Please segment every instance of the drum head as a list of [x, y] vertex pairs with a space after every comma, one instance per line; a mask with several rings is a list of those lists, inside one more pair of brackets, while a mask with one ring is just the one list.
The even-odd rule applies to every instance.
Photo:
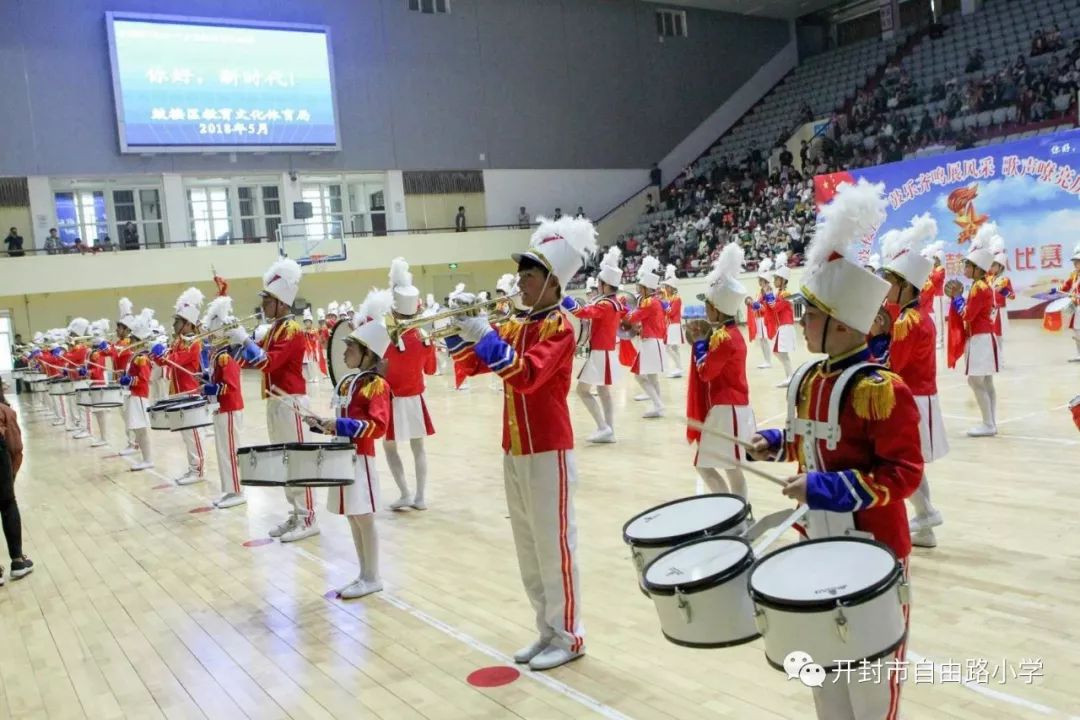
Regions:
[[1045, 311], [1052, 312], [1061, 312], [1070, 307], [1072, 303], [1070, 298], [1066, 297], [1051, 302], [1046, 306]]
[[285, 449], [289, 451], [298, 451], [309, 450], [313, 451], [321, 449], [328, 451], [342, 451], [355, 452], [354, 445], [350, 442], [322, 442], [318, 443], [288, 443], [284, 445]]
[[627, 522], [623, 529], [624, 541], [629, 544], [641, 546], [669, 546], [683, 538], [688, 539], [706, 532], [717, 534], [735, 527], [749, 515], [749, 507], [741, 497], [730, 494], [710, 494], [676, 500], [650, 509]]
[[187, 399], [180, 402], [171, 403], [168, 407], [169, 410], [184, 410], [208, 406], [206, 399], [193, 399], [187, 400]]
[[867, 600], [889, 587], [902, 574], [902, 567], [890, 549], [876, 541], [857, 538], [825, 538], [791, 545], [769, 554], [758, 561], [749, 578], [750, 591], [755, 602], [780, 609], [797, 609], [812, 610], [821, 607], [830, 608], [841, 602], [850, 604]]
[[746, 570], [752, 565], [752, 553], [749, 543], [738, 537], [717, 537], [697, 540], [686, 543], [660, 555], [644, 569], [644, 585], [649, 592], [672, 593], [676, 587], [685, 592], [718, 585]]
[[275, 444], [269, 444], [254, 446], [246, 446], [238, 448], [236, 452], [238, 456], [244, 455], [252, 453], [267, 452], [282, 451], [285, 447], [285, 443], [277, 443]]

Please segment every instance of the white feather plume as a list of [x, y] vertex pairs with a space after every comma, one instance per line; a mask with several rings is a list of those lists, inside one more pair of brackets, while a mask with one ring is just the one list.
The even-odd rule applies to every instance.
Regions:
[[233, 320], [233, 299], [227, 295], [223, 296], [215, 297], [208, 305], [201, 324], [208, 329], [216, 329]]
[[511, 273], [507, 273], [502, 275], [496, 284], [496, 289], [501, 291], [508, 295], [512, 293], [516, 284], [516, 275]]
[[79, 336], [86, 335], [90, 323], [86, 318], [80, 317], [76, 317], [71, 320], [67, 328], [68, 333], [72, 335]]
[[974, 238], [973, 238], [969, 247], [969, 251], [980, 250], [991, 250], [996, 238], [999, 237], [998, 229], [996, 224], [992, 222], [988, 222], [981, 225]]
[[274, 277], [277, 276], [283, 279], [288, 283], [292, 285], [298, 284], [302, 276], [302, 268], [298, 263], [290, 258], [282, 257], [275, 261], [268, 270], [264, 273], [263, 278], [264, 285], [269, 284]]
[[477, 302], [487, 302], [489, 299], [489, 295], [487, 291], [480, 291], [477, 295]]
[[770, 272], [773, 268], [773, 260], [770, 258], [764, 258], [759, 262], [758, 269], [759, 274], [766, 274]]
[[598, 288], [598, 280], [594, 277], [588, 277], [586, 280], [586, 286], [585, 286], [587, 290], [594, 290]]
[[198, 288], [191, 287], [181, 293], [174, 306], [174, 310], [178, 311], [185, 306], [194, 306], [197, 310], [201, 308], [204, 299], [204, 295]]
[[776, 257], [774, 263], [774, 267], [778, 269], [779, 268], [788, 267], [788, 252], [780, 252]]
[[620, 249], [617, 245], [611, 245], [608, 249], [601, 261], [602, 266], [610, 267], [617, 270], [621, 267], [621, 263], [622, 253]]
[[665, 268], [665, 275], [664, 277], [665, 281], [671, 281], [676, 279], [676, 266], [673, 264], [667, 264]]
[[389, 275], [389, 279], [391, 288], [398, 287], [411, 287], [413, 284], [413, 276], [409, 270], [409, 263], [402, 257], [396, 257], [391, 262]]
[[706, 284], [710, 287], [719, 284], [727, 284], [736, 280], [743, 267], [745, 256], [745, 251], [738, 242], [729, 242], [721, 251], [706, 278]]
[[833, 200], [821, 209], [813, 240], [809, 244], [806, 255], [806, 272], [813, 272], [831, 259], [834, 253], [847, 257], [854, 243], [860, 241], [878, 227], [884, 219], [886, 202], [883, 183], [871, 184], [861, 177], [856, 185], [848, 183], [840, 185]]
[[647, 274], [651, 274], [656, 275], [660, 265], [660, 261], [654, 256], [649, 255], [644, 257], [638, 270], [637, 278], [640, 280]]
[[944, 241], [937, 241], [924, 246], [922, 253], [924, 257], [931, 258], [937, 257], [944, 249]]
[[385, 322], [386, 316], [391, 312], [393, 305], [393, 292], [389, 289], [381, 289], [373, 288], [367, 295], [357, 310], [356, 316], [363, 321]]
[[122, 297], [119, 301], [119, 317], [122, 318], [133, 314], [133, 303], [126, 297]]
[[336, 301], [332, 301], [328, 303], [327, 309], [327, 313], [337, 316], [339, 311], [339, 305]]
[[890, 231], [881, 237], [881, 254], [886, 258], [892, 260], [907, 252], [922, 254], [924, 249], [937, 235], [937, 223], [929, 214], [924, 214], [914, 217], [909, 226], [899, 231]]
[[530, 248], [537, 248], [545, 241], [554, 236], [562, 237], [583, 259], [587, 259], [596, 249], [596, 232], [592, 223], [584, 218], [573, 218], [565, 216], [556, 221], [543, 217], [538, 217], [539, 226], [530, 239]]

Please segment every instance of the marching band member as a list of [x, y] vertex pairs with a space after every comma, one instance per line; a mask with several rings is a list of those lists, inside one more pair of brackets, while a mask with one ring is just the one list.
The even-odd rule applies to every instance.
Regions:
[[1016, 296], [1010, 279], [1005, 275], [1007, 268], [1008, 260], [1004, 245], [1004, 240], [998, 236], [993, 249], [994, 258], [990, 273], [993, 279], [988, 281], [993, 291], [993, 296], [997, 310], [994, 323], [994, 332], [996, 336], [999, 350], [999, 363], [1003, 368], [1004, 342], [1004, 335], [1009, 325], [1007, 306], [1007, 301], [1014, 300]]
[[586, 300], [591, 303], [594, 300], [600, 295], [598, 280], [594, 277], [591, 276], [586, 279], [585, 292]]
[[[891, 549], [906, 571], [911, 544], [904, 501], [920, 483], [922, 471], [918, 410], [910, 390], [898, 375], [867, 363], [866, 334], [889, 289], [890, 284], [848, 259], [849, 250], [879, 224], [884, 215], [883, 185], [841, 184], [834, 200], [820, 210], [822, 219], [809, 246], [801, 290], [808, 303], [802, 324], [810, 353], [827, 353], [827, 360], [810, 362], [798, 369], [788, 390], [788, 436], [781, 430], [762, 430], [755, 435], [753, 456], [759, 460], [798, 461], [800, 474], [790, 479], [782, 494], [808, 506], [807, 534], [811, 539], [856, 534], [868, 534]], [[882, 659], [884, 667], [893, 669], [870, 679], [837, 673], [812, 690], [817, 717], [821, 720], [895, 720], [899, 711], [902, 676], [895, 670], [903, 663], [907, 644], [903, 640], [894, 652]], [[839, 393], [838, 427], [831, 424], [829, 406], [834, 393]], [[909, 616], [907, 604], [902, 608], [906, 624]]]
[[[1077, 317], [1080, 306], [1080, 243], [1076, 244], [1071, 259], [1073, 266], [1073, 271], [1060, 288], [1060, 292], [1066, 293], [1072, 302], [1072, 312], [1069, 317], [1069, 328], [1072, 332], [1074, 342], [1076, 346], [1077, 354], [1068, 360], [1071, 362], [1080, 362], [1080, 322]], [[1052, 287], [1050, 293], [1058, 293], [1058, 288]]]
[[[133, 313], [133, 304], [128, 298], [124, 297], [119, 300], [119, 317], [117, 321], [117, 341], [109, 347], [109, 355], [112, 360], [113, 371], [118, 377], [126, 374], [133, 353], [129, 350], [132, 335], [131, 331], [136, 322], [136, 317]], [[122, 392], [124, 400], [121, 416], [124, 423], [127, 445], [118, 454], [122, 456], [132, 455], [139, 451], [137, 438], [133, 428], [128, 425], [128, 414], [127, 409], [129, 390], [125, 387]]]
[[[109, 356], [109, 343], [104, 339], [109, 330], [109, 321], [105, 318], [90, 324], [90, 333], [92, 337], [92, 348], [88, 358], [88, 374], [92, 386], [102, 386], [108, 384], [106, 360]], [[90, 445], [91, 449], [107, 445], [106, 428], [106, 413], [104, 409], [94, 408], [92, 413], [98, 433]], [[90, 427], [91, 408], [87, 408], [87, 428]]]
[[339, 320], [339, 304], [335, 301], [331, 301], [327, 306], [326, 317], [327, 321], [328, 331], [333, 331]]
[[[425, 386], [424, 375], [434, 375], [436, 368], [435, 348], [418, 327], [400, 334], [396, 343], [382, 350], [375, 348], [376, 354], [386, 362], [385, 381], [391, 392], [390, 418], [383, 441], [383, 446], [392, 475], [400, 493], [399, 498], [390, 505], [393, 510], [403, 510], [409, 507], [419, 510], [427, 509], [425, 497], [428, 465], [424, 443], [424, 438], [435, 433], [424, 397]], [[415, 317], [419, 310], [419, 291], [413, 284], [413, 277], [404, 258], [399, 257], [392, 260], [390, 271], [393, 317], [397, 320], [407, 320]], [[416, 493], [410, 493], [406, 482], [404, 465], [398, 451], [398, 442], [408, 441], [413, 455], [416, 483]]]
[[[88, 346], [81, 340], [86, 336], [89, 329], [89, 321], [81, 317], [75, 317], [69, 324], [67, 328], [67, 334], [69, 338], [69, 347], [61, 356], [65, 364], [65, 370], [68, 378], [72, 380], [82, 380], [88, 375], [85, 365], [88, 355]], [[67, 430], [74, 433], [73, 439], [84, 439], [91, 436], [86, 427], [81, 409], [76, 405], [76, 397], [73, 393], [65, 396], [68, 422]]]
[[[205, 295], [197, 288], [191, 287], [181, 293], [174, 306], [173, 332], [175, 339], [168, 347], [159, 340], [151, 348], [150, 352], [156, 365], [164, 369], [169, 383], [167, 395], [193, 394], [200, 392], [203, 367], [202, 357], [203, 347], [201, 340], [190, 339], [198, 333], [199, 316]], [[187, 470], [173, 480], [178, 485], [187, 485], [205, 481], [205, 438], [201, 427], [178, 431], [186, 448]]]
[[352, 533], [361, 572], [357, 579], [336, 591], [342, 599], [354, 599], [383, 590], [383, 585], [379, 573], [379, 552], [375, 516], [379, 503], [379, 485], [375, 460], [375, 440], [382, 436], [391, 422], [391, 390], [378, 372], [391, 341], [385, 320], [393, 304], [393, 297], [390, 290], [372, 290], [357, 311], [362, 323], [346, 338], [344, 361], [347, 367], [359, 370], [340, 379], [335, 394], [336, 418], [319, 425], [310, 425], [313, 431], [351, 439], [361, 460], [355, 464], [356, 473], [353, 484], [329, 489], [328, 494], [328, 511], [347, 516]]
[[[446, 373], [447, 366], [449, 359], [444, 340], [438, 339], [433, 342], [436, 358], [436, 370], [435, 375], [439, 376]], [[428, 292], [422, 313], [422, 317], [429, 317], [438, 313], [441, 309], [433, 294]]]
[[[465, 291], [465, 283], [458, 283], [447, 299], [448, 309], [455, 309], [476, 303], [476, 295]], [[471, 387], [468, 375], [463, 373], [455, 363], [453, 374], [450, 379], [450, 389], [458, 391], [469, 391]], [[453, 321], [447, 318], [433, 322], [433, 330], [439, 330], [449, 327]], [[452, 353], [447, 345], [447, 357], [449, 358]]]
[[985, 223], [972, 241], [964, 266], [964, 275], [973, 281], [966, 301], [954, 287], [949, 322], [962, 328], [965, 345], [965, 372], [980, 409], [982, 423], [966, 432], [971, 437], [996, 436], [996, 392], [992, 378], [999, 370], [999, 351], [993, 330], [995, 309], [992, 290], [985, 278], [993, 263], [993, 254], [989, 247], [998, 233], [995, 223]]
[[639, 268], [637, 278], [641, 299], [636, 309], [628, 313], [622, 322], [630, 326], [641, 325], [637, 359], [631, 368], [636, 380], [654, 406], [643, 414], [644, 419], [662, 417], [664, 407], [661, 399], [658, 379], [664, 370], [662, 346], [667, 337], [667, 318], [663, 301], [656, 293], [661, 279], [655, 272], [659, 270], [660, 262], [654, 256], [645, 256]]
[[[589, 354], [578, 375], [577, 394], [596, 423], [597, 430], [586, 439], [592, 443], [615, 443], [614, 424], [614, 412], [611, 388], [620, 380], [621, 370], [616, 351], [616, 333], [626, 311], [616, 294], [622, 280], [623, 272], [620, 266], [621, 250], [615, 245], [611, 245], [601, 261], [598, 280], [599, 290], [596, 298], [588, 305], [580, 306], [575, 303], [567, 308], [580, 320], [590, 323]], [[594, 386], [598, 395], [594, 398], [591, 391]]]
[[572, 324], [559, 307], [561, 292], [595, 248], [595, 231], [588, 220], [564, 218], [555, 222], [542, 217], [527, 251], [512, 256], [518, 265], [521, 304], [530, 310], [494, 329], [484, 316], [461, 319], [459, 335], [451, 335], [447, 342], [456, 364], [470, 374], [493, 371], [505, 381], [503, 431], [503, 471], [511, 525], [524, 587], [534, 609], [540, 638], [514, 655], [515, 662], [528, 663], [532, 670], [548, 670], [584, 655], [584, 628], [581, 618], [573, 497], [577, 478], [572, 427], [567, 402], [576, 343]]
[[307, 383], [317, 383], [316, 370], [318, 360], [317, 356], [318, 334], [314, 326], [314, 318], [310, 308], [305, 308], [302, 315], [303, 327], [303, 333], [305, 341], [305, 353], [302, 368], [303, 377]]
[[[160, 401], [169, 395], [169, 389], [171, 381], [163, 365], [153, 362], [151, 369], [151, 389], [150, 398], [152, 402]], [[161, 345], [167, 348], [170, 342], [164, 327], [154, 318], [151, 322], [151, 331], [154, 338], [154, 344]]]
[[[922, 250], [923, 244], [936, 236], [937, 226], [930, 216], [925, 214], [914, 218], [911, 226], [882, 241], [883, 277], [891, 284], [886, 300], [902, 308], [892, 327], [888, 366], [901, 377], [912, 393], [920, 415], [920, 442], [924, 464], [944, 457], [949, 449], [938, 397], [936, 379], [936, 330], [928, 310], [922, 303], [920, 289], [930, 282], [933, 262]], [[941, 513], [932, 505], [925, 467], [919, 486], [909, 499], [917, 512], [910, 522], [913, 544], [920, 547], [935, 547], [937, 543], [933, 528], [943, 523]]]
[[[242, 326], [230, 330], [228, 336], [230, 343], [242, 348], [242, 366], [257, 368], [263, 373], [262, 395], [266, 402], [267, 431], [271, 443], [306, 442], [301, 415], [309, 406], [302, 366], [306, 343], [301, 327], [294, 318], [291, 306], [297, 295], [303, 271], [295, 261], [288, 258], [279, 258], [263, 276], [262, 315], [272, 322], [260, 341], [253, 340]], [[296, 541], [319, 534], [312, 488], [285, 487], [285, 496], [291, 507], [287, 519], [269, 531], [269, 536], [285, 542]], [[276, 397], [270, 389], [286, 397]]]
[[[202, 394], [208, 398], [217, 398], [218, 410], [213, 419], [214, 427], [214, 437], [220, 480], [220, 495], [212, 502], [216, 508], [225, 509], [242, 505], [247, 502], [240, 481], [237, 457], [237, 438], [242, 425], [244, 403], [241, 382], [240, 363], [237, 358], [240, 348], [229, 344], [227, 337], [211, 335], [207, 342], [212, 347], [209, 368], [209, 381], [202, 386]], [[237, 321], [232, 312], [232, 298], [226, 295], [214, 298], [208, 305], [202, 324], [207, 332], [219, 333], [225, 325]]]
[[764, 258], [759, 262], [757, 276], [759, 287], [759, 294], [756, 300], [747, 299], [747, 307], [753, 311], [755, 330], [751, 335], [752, 339], [756, 337], [763, 356], [763, 362], [756, 367], [760, 369], [771, 368], [771, 348], [773, 344], [773, 340], [778, 330], [775, 315], [767, 301], [772, 296], [771, 287], [773, 260], [769, 258]]
[[[747, 291], [737, 278], [744, 262], [744, 250], [734, 241], [723, 248], [706, 280], [706, 293], [698, 298], [705, 302], [706, 319], [690, 323], [687, 334], [692, 346], [692, 362], [687, 393], [687, 416], [744, 441], [749, 441], [755, 433], [755, 417], [750, 403], [746, 369], [747, 346], [737, 325], [738, 312], [745, 303]], [[748, 496], [746, 479], [736, 463], [746, 460], [744, 448], [725, 439], [688, 427], [687, 436], [689, 443], [698, 443], [694, 466], [711, 493], [733, 492], [744, 498]], [[720, 475], [719, 469], [725, 470], [731, 488]]]
[[792, 370], [790, 355], [795, 349], [796, 338], [793, 307], [789, 299], [790, 294], [787, 289], [790, 278], [790, 269], [788, 265], [788, 253], [782, 252], [776, 256], [773, 274], [773, 282], [775, 286], [775, 293], [767, 295], [767, 302], [773, 312], [777, 325], [776, 334], [772, 350], [779, 359], [784, 369], [785, 377], [776, 387], [787, 387], [791, 380]]
[[[41, 360], [46, 374], [50, 379], [58, 377], [64, 374], [63, 347], [60, 341], [64, 334], [55, 328], [46, 332], [46, 339], [49, 349], [47, 353], [43, 353]], [[51, 411], [54, 418], [52, 426], [67, 426], [67, 414], [62, 396], [48, 394], [52, 405]]]
[[665, 314], [667, 322], [666, 335], [666, 350], [672, 360], [673, 368], [667, 377], [674, 378], [682, 377], [681, 359], [680, 348], [683, 342], [682, 323], [682, 300], [675, 285], [676, 275], [676, 269], [674, 265], [668, 264], [665, 269], [665, 276], [661, 283], [660, 297], [667, 303]]
[[947, 316], [944, 286], [946, 278], [944, 241], [935, 241], [924, 248], [923, 255], [932, 261], [933, 265], [929, 278], [922, 288], [922, 293], [928, 297], [919, 296], [923, 307], [932, 318], [936, 329], [936, 348], [943, 348], [946, 334], [945, 320]]
[[145, 307], [140, 314], [131, 320], [130, 331], [137, 341], [144, 344], [136, 351], [127, 351], [123, 373], [119, 379], [119, 384], [131, 392], [125, 399], [124, 407], [125, 425], [134, 435], [136, 444], [142, 455], [142, 460], [132, 466], [132, 472], [153, 468], [147, 408], [149, 404], [152, 362], [150, 355], [145, 343], [153, 334], [152, 324], [153, 310]]
[[329, 341], [330, 330], [327, 323], [325, 310], [318, 307], [316, 316], [318, 325], [316, 341], [316, 352], [319, 368], [320, 377], [325, 379], [328, 375], [328, 369], [326, 351]]

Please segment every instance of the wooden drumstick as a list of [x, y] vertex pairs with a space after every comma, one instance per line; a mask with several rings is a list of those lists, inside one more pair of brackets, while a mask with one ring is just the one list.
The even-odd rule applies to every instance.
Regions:
[[293, 397], [273, 386], [268, 386], [267, 391], [270, 396], [277, 401], [291, 406], [296, 414], [305, 422], [312, 420], [316, 421], [319, 425], [323, 425], [326, 421], [324, 419], [306, 412], [296, 401]]
[[780, 477], [759, 469], [755, 465], [738, 461], [733, 461], [737, 468], [748, 473], [769, 481], [781, 487], [787, 487], [787, 481]]
[[716, 428], [707, 425], [694, 419], [688, 417], [683, 420], [687, 426], [700, 432], [720, 437], [736, 444], [749, 452], [755, 451], [753, 444], [749, 442], [736, 437]]

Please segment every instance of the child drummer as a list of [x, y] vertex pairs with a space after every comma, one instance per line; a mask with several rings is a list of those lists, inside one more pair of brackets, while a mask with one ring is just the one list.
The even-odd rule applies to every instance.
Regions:
[[[753, 437], [755, 460], [799, 460], [799, 474], [789, 479], [782, 494], [808, 506], [806, 534], [811, 538], [869, 535], [892, 550], [906, 570], [911, 544], [905, 501], [919, 486], [923, 472], [918, 410], [911, 392], [899, 376], [870, 363], [866, 337], [889, 289], [889, 283], [847, 258], [852, 247], [879, 225], [884, 216], [883, 186], [860, 182], [841, 186], [834, 200], [822, 209], [822, 222], [809, 248], [801, 292], [809, 304], [801, 323], [810, 353], [827, 353], [828, 358], [805, 365], [796, 372], [788, 394], [789, 431], [763, 430]], [[885, 671], [865, 681], [855, 673], [834, 673], [812, 691], [818, 720], [896, 720], [899, 711], [901, 675], [896, 671], [904, 660], [906, 645], [906, 638], [880, 662]], [[829, 423], [830, 398], [839, 392], [840, 406], [836, 428]], [[814, 659], [817, 663], [832, 664], [845, 658]], [[907, 622], [908, 605], [902, 608]]]
[[372, 290], [356, 314], [368, 320], [347, 336], [344, 359], [346, 366], [359, 372], [346, 374], [338, 383], [333, 400], [337, 418], [317, 424], [311, 417], [309, 423], [313, 431], [352, 439], [358, 458], [354, 484], [328, 489], [328, 510], [347, 517], [351, 528], [361, 572], [357, 579], [337, 591], [342, 599], [358, 598], [384, 589], [379, 573], [378, 537], [375, 525], [375, 513], [379, 503], [379, 487], [375, 461], [375, 440], [383, 436], [390, 420], [391, 392], [381, 373], [382, 361], [392, 342], [384, 320], [393, 306], [393, 295], [391, 290]]

